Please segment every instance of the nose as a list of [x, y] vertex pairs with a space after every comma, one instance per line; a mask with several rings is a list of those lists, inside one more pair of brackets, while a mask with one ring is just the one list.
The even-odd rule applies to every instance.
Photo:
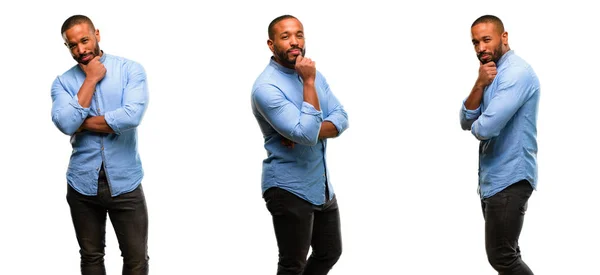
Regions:
[[296, 36], [291, 36], [290, 39], [290, 45], [293, 46], [298, 46], [299, 42], [299, 41]]
[[77, 47], [78, 54], [80, 54], [80, 55], [84, 53], [85, 53], [85, 48], [83, 44], [78, 44]]
[[485, 43], [480, 43], [477, 45], [477, 49], [478, 53], [480, 53], [485, 52], [487, 48], [486, 47]]

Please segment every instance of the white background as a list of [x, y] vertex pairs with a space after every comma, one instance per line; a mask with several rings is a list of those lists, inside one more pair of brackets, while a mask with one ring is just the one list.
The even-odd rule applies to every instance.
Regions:
[[[79, 253], [65, 196], [67, 188], [65, 174], [71, 149], [68, 138], [52, 125], [50, 89], [53, 79], [75, 64], [64, 45], [59, 30], [64, 20], [75, 13], [89, 15], [102, 35], [101, 50], [140, 62], [148, 73], [150, 104], [139, 130], [139, 148], [146, 174], [143, 181], [150, 217], [149, 248], [151, 274], [276, 274], [277, 249], [270, 216], [260, 195], [261, 161], [266, 155], [261, 134], [249, 107], [252, 83], [268, 63], [267, 26], [272, 19], [283, 14], [293, 14], [304, 23], [308, 57], [312, 57], [349, 114], [350, 128], [339, 138], [329, 142], [328, 161], [341, 212], [344, 253], [330, 274], [496, 274], [486, 261], [482, 215], [477, 190], [477, 140], [459, 127], [458, 110], [476, 79], [478, 63], [470, 41], [470, 24], [482, 14], [495, 14], [504, 21], [511, 48], [533, 66], [542, 84], [538, 129], [539, 153], [539, 188], [531, 197], [520, 242], [524, 259], [536, 274], [596, 274], [600, 246], [598, 206], [598, 84], [598, 23], [592, 5], [570, 0], [558, 5], [544, 1], [412, 1], [408, 4], [377, 1], [214, 1], [195, 5], [173, 0], [154, 4], [143, 1], [8, 1], [0, 9], [0, 120], [2, 128], [0, 147], [0, 274], [79, 274]], [[120, 274], [121, 260], [115, 235], [109, 222], [107, 229], [106, 265], [109, 274]]]

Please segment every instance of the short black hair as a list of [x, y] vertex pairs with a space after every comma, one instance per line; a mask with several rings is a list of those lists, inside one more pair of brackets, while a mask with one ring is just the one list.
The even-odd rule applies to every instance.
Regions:
[[65, 20], [61, 28], [61, 35], [64, 35], [65, 32], [72, 27], [79, 24], [86, 23], [88, 24], [90, 28], [94, 31], [95, 29], [94, 25], [91, 20], [91, 19], [84, 15], [74, 15]]
[[297, 18], [291, 15], [285, 14], [287, 15], [282, 15], [272, 20], [268, 27], [268, 31], [269, 39], [273, 39], [275, 35], [274, 32], [273, 27], [274, 29], [274, 25], [281, 21], [285, 19], [294, 19], [298, 20]]
[[502, 33], [505, 31], [504, 28], [503, 22], [496, 16], [492, 15], [483, 15], [475, 20], [471, 26], [471, 28], [478, 24], [483, 23], [493, 23], [501, 34]]

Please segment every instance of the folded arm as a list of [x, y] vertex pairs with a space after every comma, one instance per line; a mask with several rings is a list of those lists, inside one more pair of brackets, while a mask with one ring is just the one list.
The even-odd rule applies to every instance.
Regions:
[[509, 121], [526, 101], [530, 98], [534, 91], [531, 88], [531, 79], [525, 69], [521, 68], [514, 68], [507, 72], [500, 81], [494, 95], [490, 101], [487, 107], [473, 123], [471, 129], [472, 134], [479, 140], [487, 140], [499, 135]]
[[[57, 77], [54, 81], [51, 89], [52, 105], [51, 116], [53, 122], [61, 132], [67, 135], [71, 135], [78, 130], [90, 112], [89, 105], [90, 103], [85, 104], [86, 101], [85, 94], [86, 89], [89, 89], [88, 85], [83, 85], [79, 91], [83, 90], [82, 97], [82, 103], [84, 103], [85, 107], [80, 104], [80, 99], [78, 95], [73, 95], [68, 92], [60, 77]], [[93, 94], [94, 84], [91, 91]]]
[[476, 109], [471, 110], [466, 108], [464, 101], [463, 102], [460, 112], [460, 120], [461, 128], [464, 130], [471, 130], [472, 125], [477, 119], [481, 114], [481, 109], [479, 105]]
[[348, 116], [346, 112], [343, 107], [338, 100], [331, 91], [328, 84], [324, 77], [323, 79], [324, 84], [323, 84], [325, 96], [327, 97], [327, 109], [329, 112], [325, 117], [320, 130], [319, 135], [319, 139], [332, 138], [336, 137], [342, 134], [349, 126], [348, 120]]
[[85, 119], [81, 126], [80, 125], [79, 131], [86, 130], [94, 132], [105, 133], [115, 133], [114, 131], [107, 123], [104, 116], [93, 116]]
[[300, 109], [293, 103], [286, 98], [282, 91], [272, 85], [264, 84], [256, 88], [252, 94], [252, 99], [258, 111], [278, 133], [287, 139], [299, 144], [312, 146], [318, 142], [318, 138], [322, 121], [322, 112], [318, 110], [308, 102], [303, 101]]
[[100, 132], [106, 132], [109, 128], [117, 134], [121, 134], [122, 132], [136, 128], [140, 124], [147, 107], [148, 99], [148, 91], [146, 74], [142, 66], [136, 63], [131, 63], [129, 68], [126, 68], [127, 72], [127, 84], [123, 92], [122, 107], [118, 108], [118, 109], [106, 112], [102, 118], [96, 118], [95, 124], [89, 123], [96, 126], [98, 127], [89, 130]]
[[485, 64], [480, 63], [478, 77], [468, 97], [463, 102], [460, 115], [460, 122], [462, 130], [470, 130], [474, 121], [481, 115], [480, 105], [484, 94], [485, 88], [493, 82], [497, 74], [497, 70], [495, 62], [489, 62]]

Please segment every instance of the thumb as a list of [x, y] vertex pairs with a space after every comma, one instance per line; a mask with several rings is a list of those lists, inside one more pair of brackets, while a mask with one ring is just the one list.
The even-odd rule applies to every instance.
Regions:
[[496, 65], [494, 61], [490, 61], [486, 63], [485, 66], [488, 67], [495, 67]]

